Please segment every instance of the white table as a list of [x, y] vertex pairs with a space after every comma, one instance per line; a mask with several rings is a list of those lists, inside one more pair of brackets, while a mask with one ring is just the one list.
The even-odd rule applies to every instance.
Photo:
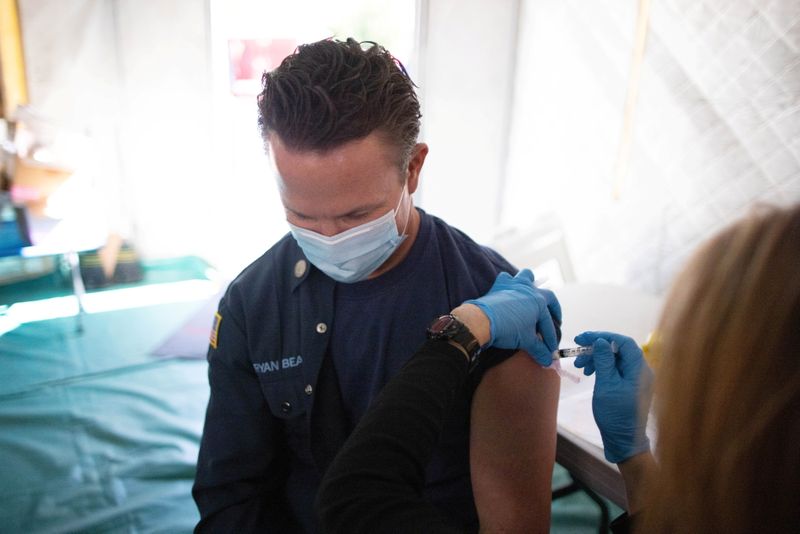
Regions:
[[[557, 453], [555, 459], [585, 486], [622, 507], [626, 507], [624, 483], [616, 465], [605, 461], [597, 427], [593, 420], [591, 409], [591, 394], [594, 384], [594, 376], [586, 377], [573, 366], [573, 359], [566, 359], [560, 361], [564, 370], [580, 379], [579, 383], [562, 378], [558, 417]], [[607, 330], [630, 336], [641, 344], [655, 327], [661, 310], [662, 298], [620, 286], [593, 284], [571, 284], [555, 290], [562, 307], [563, 316], [561, 348], [575, 346], [574, 336], [586, 330]]]

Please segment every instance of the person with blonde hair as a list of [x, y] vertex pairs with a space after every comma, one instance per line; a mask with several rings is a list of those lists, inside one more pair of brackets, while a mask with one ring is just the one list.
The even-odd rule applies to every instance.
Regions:
[[[644, 429], [652, 375], [633, 340], [610, 333], [583, 333], [575, 342], [595, 347], [593, 354], [575, 360], [587, 375], [596, 370], [593, 412], [601, 432], [607, 459], [617, 463], [625, 480], [631, 519], [618, 521], [619, 531], [656, 532], [800, 532], [800, 368], [797, 364], [800, 351], [800, 204], [789, 208], [760, 208], [715, 236], [696, 252], [668, 295], [658, 329], [653, 404], [657, 430], [656, 462], [650, 453]], [[620, 345], [616, 354], [610, 351], [611, 340]]]
[[[796, 365], [800, 343], [800, 207], [761, 209], [723, 231], [697, 251], [670, 291], [659, 326], [654, 356], [658, 363], [655, 377], [632, 338], [609, 332], [584, 332], [575, 338], [577, 344], [594, 347], [591, 355], [580, 356], [575, 362], [588, 375], [596, 373], [592, 410], [601, 433], [607, 460], [618, 464], [626, 485], [629, 512], [613, 522], [614, 532], [800, 532], [800, 367]], [[331, 465], [321, 485], [316, 506], [324, 532], [456, 533], [464, 531], [424, 502], [421, 492], [425, 467], [442, 428], [444, 413], [469, 372], [469, 353], [457, 343], [429, 340], [385, 388]], [[453, 309], [479, 344], [515, 348], [517, 339], [537, 330], [537, 320], [544, 314], [532, 286], [532, 276], [500, 276], [488, 294]], [[645, 430], [652, 392], [658, 440], [655, 460]]]

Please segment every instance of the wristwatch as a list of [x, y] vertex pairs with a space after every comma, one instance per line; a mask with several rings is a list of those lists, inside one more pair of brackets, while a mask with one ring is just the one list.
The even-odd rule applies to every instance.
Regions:
[[427, 335], [428, 339], [443, 340], [456, 343], [465, 353], [468, 357], [470, 362], [474, 362], [479, 352], [481, 347], [478, 341], [465, 324], [452, 314], [447, 314], [436, 318], [427, 330]]

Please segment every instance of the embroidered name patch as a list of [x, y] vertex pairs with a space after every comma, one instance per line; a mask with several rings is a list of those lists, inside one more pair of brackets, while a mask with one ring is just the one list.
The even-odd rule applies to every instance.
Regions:
[[219, 312], [215, 313], [215, 314], [209, 341], [211, 347], [215, 349], [217, 348], [218, 338], [218, 333], [222, 317]]
[[303, 360], [302, 356], [297, 355], [269, 361], [256, 363], [253, 363], [254, 370], [258, 373], [264, 374], [296, 367], [300, 366], [302, 364]]

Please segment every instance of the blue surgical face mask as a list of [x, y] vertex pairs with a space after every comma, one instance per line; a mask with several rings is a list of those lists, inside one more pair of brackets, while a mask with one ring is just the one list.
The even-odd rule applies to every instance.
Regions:
[[365, 279], [388, 259], [406, 238], [404, 233], [408, 223], [408, 212], [406, 218], [406, 224], [402, 232], [398, 232], [396, 221], [396, 214], [405, 195], [405, 187], [396, 208], [376, 219], [332, 236], [327, 236], [289, 224], [292, 235], [310, 262], [333, 279], [345, 283], [354, 283]]

